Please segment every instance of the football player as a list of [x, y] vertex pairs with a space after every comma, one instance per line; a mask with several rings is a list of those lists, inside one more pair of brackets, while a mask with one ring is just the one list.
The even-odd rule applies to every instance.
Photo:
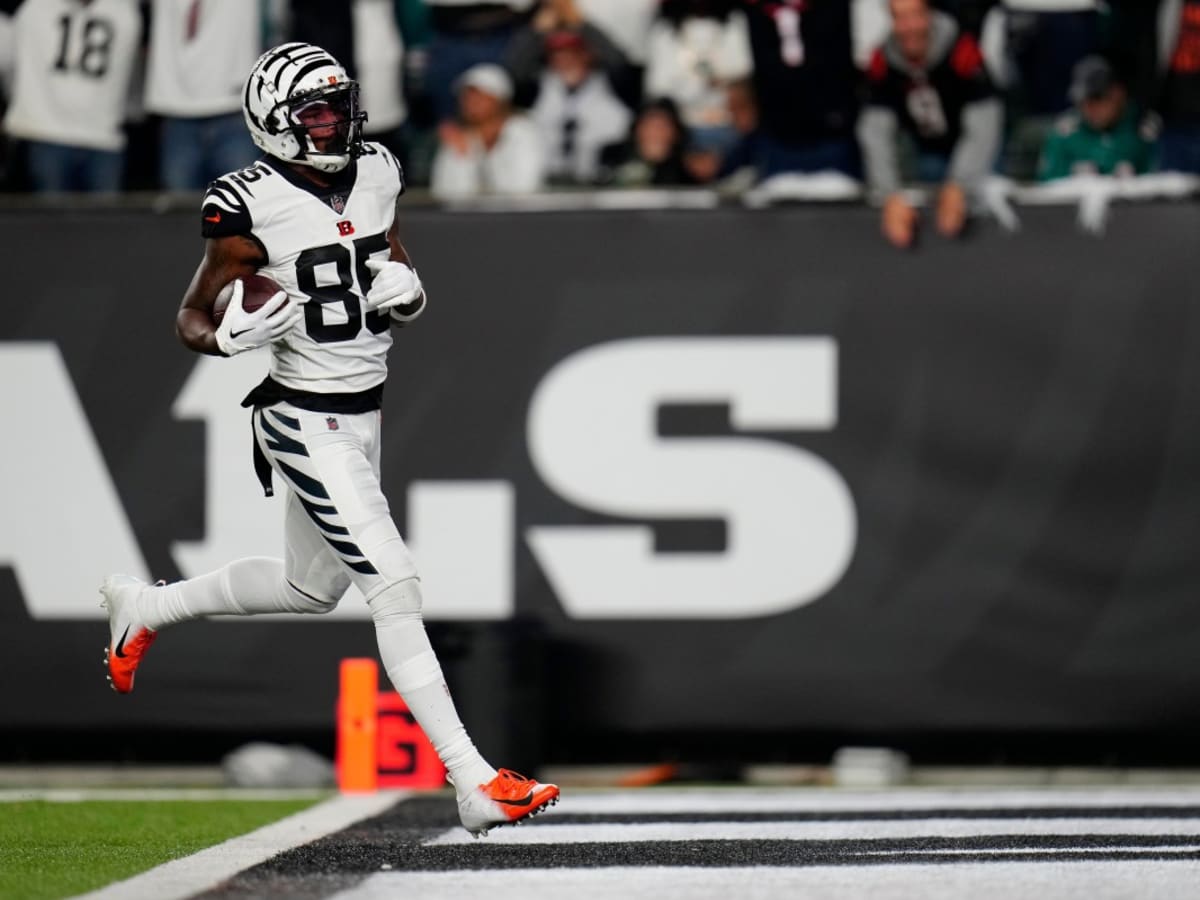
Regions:
[[[110, 575], [100, 591], [110, 619], [109, 678], [118, 693], [132, 690], [136, 669], [162, 627], [212, 614], [328, 613], [353, 582], [370, 606], [385, 671], [445, 763], [456, 790], [462, 825], [478, 836], [493, 826], [522, 820], [557, 800], [559, 789], [492, 766], [482, 758], [461, 723], [423, 625], [421, 592], [416, 567], [391, 515], [380, 484], [380, 410], [392, 324], [407, 324], [421, 314], [427, 301], [422, 284], [398, 236], [394, 207], [405, 186], [400, 166], [388, 149], [361, 139], [366, 113], [358, 107], [358, 86], [332, 56], [316, 46], [291, 42], [269, 50], [256, 62], [245, 85], [243, 108], [250, 135], [266, 156], [248, 168], [211, 183], [201, 205], [204, 257], [184, 295], [177, 318], [177, 333], [189, 350], [226, 357], [267, 344], [272, 349], [269, 374], [242, 403], [252, 408], [256, 467], [269, 495], [273, 473], [286, 486], [285, 557], [239, 559], [214, 572], [175, 583], [150, 585], [127, 575]], [[244, 308], [240, 280], [218, 326], [212, 316], [215, 298], [225, 284], [256, 273], [267, 276], [283, 288], [254, 311]]]

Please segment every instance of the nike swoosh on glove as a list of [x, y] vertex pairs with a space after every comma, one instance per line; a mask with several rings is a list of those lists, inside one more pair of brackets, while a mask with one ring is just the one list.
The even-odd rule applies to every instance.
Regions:
[[408, 322], [420, 315], [425, 306], [426, 300], [424, 288], [415, 270], [400, 261], [368, 259], [365, 265], [375, 274], [365, 298], [365, 307], [371, 311], [390, 311], [392, 318], [400, 322]]
[[266, 301], [263, 306], [252, 312], [245, 311], [242, 306], [244, 288], [240, 278], [235, 283], [229, 304], [214, 336], [220, 351], [229, 357], [279, 339], [294, 327], [304, 316], [302, 304], [294, 303], [289, 304], [286, 292], [281, 290]]

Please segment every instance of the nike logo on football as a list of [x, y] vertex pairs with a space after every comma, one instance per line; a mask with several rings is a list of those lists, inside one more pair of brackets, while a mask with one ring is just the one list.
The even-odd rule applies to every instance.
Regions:
[[532, 789], [528, 795], [523, 798], [515, 800], [510, 800], [494, 798], [495, 802], [505, 805], [512, 806], [529, 806], [533, 801], [534, 795]]
[[218, 223], [221, 221], [221, 214], [218, 212], [211, 216], [205, 216], [204, 220], [209, 222]]
[[119, 658], [125, 658], [125, 654], [123, 653], [123, 649], [126, 638], [128, 636], [129, 626], [127, 626], [120, 640], [117, 644], [115, 650], [115, 656]]

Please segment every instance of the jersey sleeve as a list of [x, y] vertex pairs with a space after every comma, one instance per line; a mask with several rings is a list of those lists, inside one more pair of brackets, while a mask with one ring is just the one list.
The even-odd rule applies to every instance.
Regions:
[[402, 166], [396, 156], [386, 147], [381, 144], [373, 142], [369, 145], [381, 158], [389, 174], [389, 178], [394, 177], [397, 196], [404, 194], [407, 186]]
[[222, 178], [210, 183], [202, 201], [202, 212], [201, 233], [204, 238], [217, 238], [235, 235], [249, 235], [252, 229], [253, 223], [245, 198], [227, 178]]

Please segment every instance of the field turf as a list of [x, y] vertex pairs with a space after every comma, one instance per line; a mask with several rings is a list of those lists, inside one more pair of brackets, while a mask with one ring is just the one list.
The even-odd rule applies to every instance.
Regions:
[[253, 830], [315, 804], [320, 798], [278, 800], [94, 801], [69, 802], [23, 801], [0, 804], [0, 899], [36, 900], [65, 897], [100, 887]]

